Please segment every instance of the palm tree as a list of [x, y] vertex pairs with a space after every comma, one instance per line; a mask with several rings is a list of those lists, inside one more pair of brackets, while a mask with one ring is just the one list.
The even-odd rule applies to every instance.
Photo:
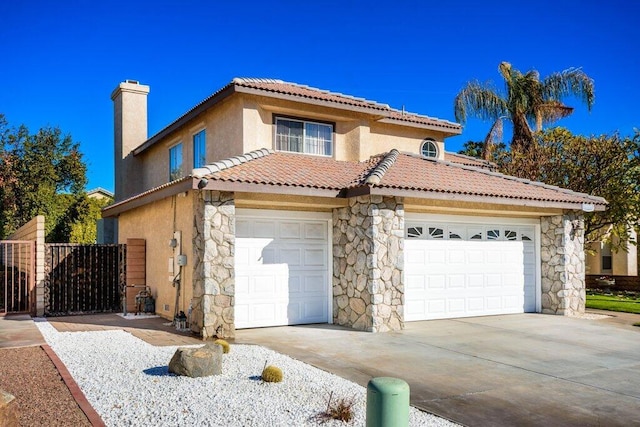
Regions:
[[510, 149], [526, 153], [535, 142], [531, 125], [535, 124], [535, 130], [540, 132], [543, 124], [552, 123], [571, 114], [574, 109], [563, 104], [560, 100], [568, 96], [578, 97], [591, 111], [594, 101], [594, 82], [581, 69], [573, 68], [560, 72], [553, 73], [541, 81], [537, 70], [531, 70], [523, 74], [506, 61], [499, 64], [499, 71], [505, 82], [506, 93], [500, 93], [489, 85], [484, 85], [477, 81], [469, 82], [457, 95], [454, 102], [455, 119], [461, 123], [465, 123], [468, 115], [483, 119], [490, 119], [495, 121], [485, 141], [485, 153], [490, 153], [491, 141], [501, 136], [501, 120], [508, 117], [513, 123], [513, 135]]

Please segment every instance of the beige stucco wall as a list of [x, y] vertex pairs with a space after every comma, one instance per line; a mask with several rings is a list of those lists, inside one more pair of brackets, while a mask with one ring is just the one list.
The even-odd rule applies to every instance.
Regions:
[[598, 242], [586, 245], [585, 268], [586, 274], [602, 274], [601, 253], [600, 245], [602, 245]]
[[140, 179], [145, 190], [167, 183], [169, 174], [169, 149], [177, 144], [182, 142], [183, 175], [189, 175], [193, 167], [193, 135], [203, 129], [206, 131], [207, 161], [212, 162], [263, 148], [274, 149], [274, 115], [282, 115], [334, 123], [334, 148], [333, 159], [349, 161], [360, 161], [395, 148], [404, 152], [420, 153], [421, 144], [425, 138], [433, 138], [438, 145], [440, 158], [444, 156], [444, 133], [423, 129], [375, 122], [376, 117], [362, 113], [247, 94], [234, 94], [199, 116], [137, 156], [136, 159], [143, 168], [136, 172], [141, 177], [130, 175], [136, 180]]
[[[121, 214], [118, 219], [119, 233], [119, 243], [126, 243], [126, 238], [141, 238], [146, 240], [146, 281], [156, 299], [156, 313], [165, 318], [173, 320], [176, 290], [172, 285], [172, 275], [169, 271], [169, 263], [171, 258], [178, 254], [173, 252], [169, 244], [173, 236], [173, 230], [182, 232], [182, 253], [187, 255], [187, 265], [182, 270], [182, 283], [179, 309], [187, 313], [192, 296], [193, 226], [193, 190], [136, 208]], [[175, 230], [174, 228], [174, 201], [176, 209]]]
[[206, 133], [207, 161], [214, 161], [244, 153], [242, 143], [242, 118], [243, 104], [241, 99], [236, 98], [223, 101], [214, 108], [194, 119], [178, 131], [171, 134], [137, 156], [143, 166], [141, 177], [145, 191], [168, 182], [169, 176], [169, 149], [177, 144], [182, 143], [183, 176], [189, 175], [193, 167], [193, 135], [204, 129]]
[[147, 139], [147, 95], [149, 91], [149, 86], [125, 82], [119, 85], [113, 92], [111, 96], [114, 103], [114, 117], [115, 195], [117, 201], [122, 200], [141, 191], [140, 184], [144, 183], [140, 173], [140, 162], [130, 153]]
[[[589, 244], [585, 261], [586, 274], [596, 275], [601, 274], [605, 274], [617, 276], [634, 276], [638, 275], [638, 257], [637, 246], [629, 244], [627, 251], [621, 250], [617, 252], [611, 251], [612, 261], [612, 270], [608, 272], [602, 272], [602, 251], [603, 243], [597, 242]], [[632, 231], [631, 238], [635, 240], [637, 237], [635, 231]], [[616, 240], [613, 245], [617, 245]]]
[[360, 155], [361, 159], [366, 159], [373, 155], [388, 151], [393, 148], [403, 152], [407, 152], [420, 154], [421, 146], [425, 139], [430, 138], [434, 140], [438, 148], [438, 158], [444, 160], [444, 134], [435, 131], [374, 122], [371, 124], [369, 144], [361, 144], [361, 151]]

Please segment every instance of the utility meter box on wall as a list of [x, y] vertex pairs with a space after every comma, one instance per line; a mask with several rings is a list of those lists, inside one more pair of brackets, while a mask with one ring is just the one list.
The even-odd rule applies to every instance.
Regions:
[[177, 262], [178, 266], [186, 266], [187, 262], [187, 256], [182, 254], [177, 256]]

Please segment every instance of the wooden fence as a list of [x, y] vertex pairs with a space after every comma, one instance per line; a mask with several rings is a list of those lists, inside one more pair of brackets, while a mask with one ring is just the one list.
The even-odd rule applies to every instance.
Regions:
[[126, 258], [126, 245], [119, 245], [45, 244], [45, 272], [44, 311], [47, 316], [104, 312], [115, 312], [120, 310], [121, 304], [122, 290], [125, 284]]

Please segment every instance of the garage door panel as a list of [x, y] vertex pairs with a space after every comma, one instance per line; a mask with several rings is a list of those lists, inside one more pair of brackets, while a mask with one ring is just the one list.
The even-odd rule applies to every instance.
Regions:
[[417, 299], [415, 300], [406, 302], [406, 306], [405, 311], [406, 315], [410, 318], [414, 316], [419, 316], [425, 312], [425, 305], [426, 303], [424, 299], [419, 300]]
[[433, 299], [435, 300], [430, 300], [428, 303], [428, 311], [435, 314], [442, 313], [446, 313], [445, 309], [447, 302], [445, 299]]
[[485, 308], [484, 299], [483, 297], [469, 297], [471, 298], [467, 298], [467, 311], [472, 313], [475, 312], [480, 312], [484, 311]]
[[304, 279], [304, 292], [309, 295], [317, 295], [323, 298], [326, 294], [326, 289], [327, 277], [324, 275], [307, 275]]
[[258, 238], [273, 238], [276, 234], [276, 226], [275, 221], [264, 221], [258, 220], [253, 223], [253, 237]]
[[450, 314], [463, 313], [464, 313], [465, 309], [465, 299], [463, 298], [449, 298], [447, 302], [448, 304], [448, 311]]
[[245, 247], [241, 248], [236, 247], [234, 256], [235, 258], [235, 264], [245, 266], [250, 264], [250, 248]]
[[463, 249], [459, 249], [455, 248], [457, 249], [449, 249], [448, 252], [448, 263], [451, 264], [465, 264], [466, 262], [466, 255], [464, 250]]
[[481, 250], [471, 249], [467, 251], [467, 263], [470, 264], [484, 264], [485, 262], [485, 255], [483, 251]]
[[424, 291], [425, 287], [425, 275], [411, 275], [405, 274], [405, 288], [415, 292]]
[[302, 248], [284, 248], [280, 249], [280, 253], [279, 262], [286, 264], [291, 267], [298, 266], [302, 265]]
[[[329, 299], [328, 224], [326, 220], [303, 220], [284, 218], [277, 219], [239, 218], [236, 223], [241, 225], [236, 230], [236, 261], [235, 320], [236, 328], [285, 325], [308, 323], [323, 323], [329, 321]], [[284, 211], [283, 218], [292, 214]]]
[[429, 251], [427, 254], [427, 259], [429, 263], [437, 263], [439, 264], [444, 262], [446, 258], [446, 254], [442, 248], [437, 249]]
[[316, 248], [312, 249], [305, 249], [304, 254], [304, 266], [320, 266], [324, 267], [328, 263], [326, 262], [327, 256], [326, 249], [322, 248]]
[[448, 288], [464, 288], [465, 286], [465, 276], [463, 275], [458, 275], [452, 274], [447, 277], [448, 281]]
[[482, 288], [484, 285], [484, 276], [481, 274], [468, 274], [467, 277], [467, 287], [470, 288]]
[[267, 264], [274, 264], [278, 263], [278, 255], [276, 249], [272, 247], [265, 247], [261, 249], [259, 248], [253, 248], [252, 251], [250, 262], [252, 265]]
[[498, 274], [486, 274], [485, 276], [486, 282], [486, 286], [489, 287], [501, 287], [502, 285], [502, 275]]
[[280, 222], [280, 234], [278, 237], [282, 239], [300, 239], [302, 236], [301, 224], [297, 222]]
[[405, 247], [405, 258], [407, 262], [416, 265], [417, 267], [425, 264], [425, 254], [423, 250], [417, 249], [410, 249]]
[[438, 276], [435, 276], [431, 275], [433, 276], [428, 276], [428, 282], [427, 289], [431, 290], [432, 289], [444, 289], [445, 287], [446, 280], [446, 276], [442, 275]]
[[308, 240], [327, 240], [327, 228], [325, 224], [319, 224], [307, 223], [304, 224], [305, 230], [304, 238]]
[[422, 228], [421, 230], [442, 229], [445, 237], [436, 239], [423, 233], [405, 240], [406, 320], [416, 320], [535, 311], [536, 273], [535, 259], [536, 255], [534, 240], [521, 240], [521, 235], [534, 236], [534, 227], [508, 227], [502, 226], [449, 224], [435, 225], [424, 223], [415, 226], [409, 217], [407, 221], [407, 230]]

